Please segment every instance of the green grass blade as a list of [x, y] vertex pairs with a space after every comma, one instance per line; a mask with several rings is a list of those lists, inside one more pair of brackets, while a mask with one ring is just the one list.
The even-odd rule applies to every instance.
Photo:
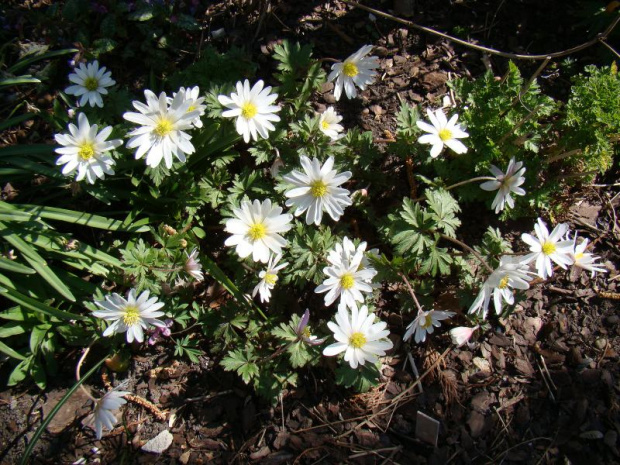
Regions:
[[9, 229], [4, 223], [0, 222], [0, 237], [4, 238], [10, 244], [21, 252], [25, 256], [27, 256], [40, 264], [44, 264], [45, 260], [28, 244], [24, 241], [16, 234]]
[[77, 300], [71, 291], [46, 263], [42, 264], [25, 255], [24, 257], [41, 277], [51, 286], [64, 297], [72, 302]]
[[56, 147], [57, 149], [57, 145], [43, 144], [34, 144], [28, 145], [23, 144], [19, 145], [14, 145], [6, 147], [0, 148], [0, 158], [4, 158], [14, 156], [26, 155], [39, 154], [53, 154]]
[[42, 82], [37, 78], [35, 78], [29, 75], [23, 75], [25, 76], [20, 76], [13, 78], [7, 78], [0, 80], [0, 88], [5, 87], [26, 84], [36, 84]]
[[24, 274], [34, 274], [35, 270], [20, 263], [6, 258], [4, 257], [0, 257], [0, 269], [12, 272]]
[[24, 360], [27, 358], [17, 352], [1, 341], [0, 342], [0, 352], [1, 352], [10, 357], [13, 358], [20, 360]]
[[51, 421], [61, 408], [79, 387], [82, 383], [88, 379], [95, 373], [108, 357], [108, 354], [94, 366], [78, 381], [74, 384], [60, 400], [56, 406], [52, 409], [36, 431], [27, 447], [21, 460], [19, 465], [25, 465], [27, 464], [36, 444]]
[[20, 305], [33, 311], [38, 312], [63, 320], [85, 320], [86, 317], [57, 309], [35, 299], [33, 299], [25, 295], [11, 287], [8, 286], [3, 282], [0, 288], [0, 295]]
[[35, 62], [42, 60], [49, 59], [64, 55], [77, 53], [78, 49], [73, 48], [69, 49], [64, 49], [47, 52], [46, 53], [34, 54], [21, 59], [11, 67], [7, 69], [7, 72], [13, 74], [21, 69], [23, 69]]

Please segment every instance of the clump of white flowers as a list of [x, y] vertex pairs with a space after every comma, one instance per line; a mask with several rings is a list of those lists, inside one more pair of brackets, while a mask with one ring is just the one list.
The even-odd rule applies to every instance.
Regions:
[[108, 94], [107, 88], [114, 85], [115, 81], [111, 79], [111, 72], [107, 71], [106, 67], [99, 67], [99, 63], [96, 59], [94, 62], [86, 64], [82, 62], [69, 76], [69, 80], [74, 84], [65, 89], [66, 93], [80, 98], [79, 105], [83, 107], [88, 103], [92, 107], [96, 106], [103, 107], [103, 101], [101, 96]]
[[93, 185], [97, 179], [102, 179], [107, 175], [114, 175], [113, 167], [116, 161], [107, 153], [123, 144], [121, 139], [107, 140], [113, 130], [111, 126], [106, 127], [99, 132], [96, 124], [91, 126], [86, 116], [82, 112], [78, 116], [78, 125], [68, 124], [69, 134], [55, 134], [55, 139], [62, 147], [55, 149], [56, 153], [62, 155], [56, 160], [56, 165], [64, 165], [61, 172], [65, 175], [70, 175], [77, 171], [76, 181], [86, 180]]
[[379, 62], [377, 58], [373, 56], [367, 57], [373, 47], [372, 45], [365, 45], [341, 63], [336, 63], [331, 66], [332, 71], [328, 77], [328, 81], [335, 81], [334, 90], [334, 99], [339, 100], [341, 96], [343, 87], [347, 98], [351, 99], [357, 96], [356, 85], [363, 91], [367, 85], [372, 83], [377, 75], [375, 69], [379, 67]]
[[268, 86], [264, 88], [264, 83], [261, 79], [250, 88], [250, 84], [247, 79], [243, 82], [237, 82], [236, 87], [237, 92], [233, 92], [230, 96], [218, 95], [218, 102], [229, 109], [221, 113], [224, 118], [236, 118], [236, 129], [238, 134], [242, 135], [245, 142], [250, 142], [250, 135], [257, 142], [259, 134], [261, 138], [267, 138], [269, 131], [276, 130], [272, 123], [280, 121], [280, 117], [276, 113], [280, 111], [280, 107], [274, 104], [279, 94], [271, 93], [272, 87]]
[[462, 154], [467, 152], [467, 148], [459, 139], [470, 136], [464, 131], [456, 123], [458, 119], [458, 114], [454, 114], [449, 121], [441, 108], [440, 108], [434, 111], [427, 109], [427, 114], [432, 124], [429, 124], [420, 120], [416, 122], [418, 127], [427, 133], [418, 139], [419, 143], [432, 145], [430, 156], [434, 158], [438, 157], [446, 145], [457, 154]]

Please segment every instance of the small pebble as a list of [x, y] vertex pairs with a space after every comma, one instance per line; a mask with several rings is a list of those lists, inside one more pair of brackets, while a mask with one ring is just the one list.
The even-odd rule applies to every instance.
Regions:
[[596, 348], [601, 350], [604, 349], [607, 345], [607, 340], [604, 338], [598, 338], [595, 342], [594, 344]]

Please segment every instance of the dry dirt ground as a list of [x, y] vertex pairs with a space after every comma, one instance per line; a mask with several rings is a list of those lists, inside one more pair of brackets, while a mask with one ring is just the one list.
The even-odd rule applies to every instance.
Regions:
[[[408, 346], [395, 336], [395, 348], [385, 360], [380, 386], [360, 396], [332, 385], [331, 374], [321, 369], [303, 372], [301, 387], [284, 393], [277, 405], [267, 404], [205, 354], [196, 364], [174, 358], [172, 345], [160, 344], [134, 355], [128, 373], [105, 375], [167, 412], [164, 420], [134, 402], [125, 407], [121, 425], [99, 442], [81, 423], [90, 409], [88, 399], [77, 392], [54, 420], [36, 448], [34, 463], [72, 463], [84, 457], [90, 463], [262, 463], [475, 464], [620, 463], [619, 445], [620, 335], [618, 272], [620, 265], [620, 230], [614, 211], [620, 203], [617, 187], [585, 187], [573, 195], [573, 204], [563, 219], [582, 236], [591, 238], [610, 273], [592, 278], [586, 273], [560, 271], [543, 285], [535, 285], [507, 320], [493, 320], [491, 331], [476, 336], [470, 345], [456, 349], [445, 334], [422, 346]], [[272, 2], [270, 10], [224, 2], [212, 5], [210, 28], [226, 27], [228, 44], [248, 44], [259, 63], [268, 68], [267, 56], [274, 42], [285, 37], [314, 44], [315, 55], [342, 59], [365, 43], [373, 43], [381, 60], [381, 79], [355, 101], [334, 102], [329, 83], [315, 101], [317, 111], [335, 104], [347, 127], [357, 124], [372, 132], [380, 145], [394, 128], [399, 99], [422, 105], [448, 94], [446, 82], [457, 76], [476, 76], [488, 68], [501, 75], [507, 62], [499, 58], [483, 59], [481, 54], [382, 19], [370, 21], [367, 13], [333, 2]], [[451, 2], [430, 0], [415, 2], [368, 1], [374, 7], [406, 15], [412, 3], [414, 21], [448, 31], [464, 25], [476, 40], [510, 51], [545, 52], [550, 45], [547, 19], [553, 17], [556, 47], [574, 44], [573, 23], [562, 2]], [[0, 393], [0, 462], [16, 463], [37, 426], [71, 385], [78, 351], [62, 354], [63, 375], [44, 393], [26, 385]], [[160, 455], [143, 452], [140, 446], [166, 429], [173, 435], [172, 445]], [[381, 310], [393, 333], [401, 336], [407, 322], [387, 305]], [[408, 193], [404, 166], [392, 166], [396, 192]], [[454, 311], [450, 288], [437, 294], [437, 301]], [[530, 228], [531, 220], [509, 225], [514, 237]], [[403, 283], [385, 284], [386, 302]], [[410, 358], [426, 376], [416, 385]], [[550, 87], [561, 77], [543, 74], [542, 84]], [[437, 446], [428, 443], [433, 434], [434, 418], [439, 424]], [[596, 60], [595, 52], [586, 51], [576, 58], [587, 62]], [[604, 184], [618, 178], [616, 172], [600, 182]]]

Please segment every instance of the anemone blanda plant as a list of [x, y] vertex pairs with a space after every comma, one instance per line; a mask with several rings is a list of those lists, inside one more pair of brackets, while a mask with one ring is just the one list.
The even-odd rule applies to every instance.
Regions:
[[377, 57], [371, 56], [366, 56], [372, 51], [373, 45], [365, 45], [341, 63], [336, 63], [331, 66], [332, 70], [328, 77], [328, 81], [335, 81], [334, 88], [334, 99], [339, 100], [341, 96], [343, 87], [347, 98], [351, 99], [357, 96], [356, 86], [363, 90], [372, 83], [377, 75], [375, 69], [379, 67], [379, 62]]
[[446, 145], [457, 154], [462, 154], [467, 152], [467, 147], [457, 139], [469, 137], [469, 135], [456, 123], [458, 119], [458, 114], [454, 114], [449, 121], [441, 108], [434, 111], [427, 107], [427, 114], [431, 124], [424, 121], [418, 120], [416, 124], [421, 129], [427, 133], [418, 139], [419, 143], [432, 145], [430, 156], [434, 158], [438, 157]]
[[333, 107], [329, 106], [324, 112], [320, 114], [319, 121], [319, 130], [328, 137], [333, 140], [337, 140], [343, 136], [340, 133], [345, 129], [340, 123], [342, 121], [343, 117], [336, 112]]
[[97, 439], [101, 439], [103, 434], [104, 427], [109, 430], [113, 430], [117, 422], [114, 412], [127, 402], [123, 397], [132, 393], [131, 392], [111, 390], [106, 393], [103, 397], [95, 401], [93, 412], [86, 418], [85, 423], [88, 425], [92, 425], [95, 430]]
[[274, 122], [280, 121], [280, 117], [276, 113], [280, 111], [280, 107], [274, 104], [278, 97], [277, 93], [271, 93], [272, 86], [264, 87], [264, 82], [260, 79], [250, 88], [249, 79], [242, 82], [237, 82], [236, 89], [230, 96], [218, 95], [218, 101], [228, 109], [222, 112], [222, 116], [226, 118], [236, 118], [236, 130], [243, 138], [246, 143], [250, 142], [250, 137], [257, 142], [259, 137], [268, 138], [268, 132], [275, 130]]
[[204, 278], [200, 261], [198, 257], [198, 249], [194, 248], [189, 255], [185, 252], [187, 258], [183, 267], [185, 271], [197, 281], [202, 281]]
[[335, 317], [336, 322], [328, 322], [328, 327], [333, 333], [336, 342], [326, 347], [323, 351], [324, 356], [334, 356], [344, 352], [344, 360], [350, 364], [351, 368], [355, 369], [359, 366], [363, 366], [367, 362], [374, 363], [378, 362], [378, 357], [383, 356], [393, 347], [393, 343], [388, 339], [389, 331], [385, 322], [375, 322], [375, 315], [369, 312], [367, 306], [363, 305], [359, 310], [355, 307], [348, 310], [346, 305], [341, 304]]
[[514, 295], [512, 289], [525, 290], [529, 288], [529, 283], [533, 278], [528, 270], [528, 265], [522, 262], [519, 258], [507, 256], [501, 256], [498, 268], [492, 272], [483, 285], [478, 295], [470, 307], [468, 313], [475, 313], [480, 315], [483, 319], [486, 318], [491, 298], [493, 298], [494, 306], [497, 315], [501, 315], [502, 305], [504, 301], [510, 305], [514, 304]]
[[116, 83], [111, 77], [111, 72], [107, 70], [105, 66], [99, 68], [99, 64], [96, 59], [94, 62], [86, 64], [80, 62], [79, 67], [74, 69], [74, 73], [69, 74], [69, 79], [73, 84], [65, 89], [66, 93], [80, 98], [79, 105], [83, 107], [87, 103], [92, 107], [96, 106], [103, 107], [102, 95], [108, 94], [107, 88], [112, 86]]
[[329, 253], [328, 258], [331, 266], [325, 267], [323, 271], [327, 277], [322, 284], [316, 287], [315, 292], [320, 293], [326, 292], [324, 300], [327, 307], [340, 298], [341, 303], [350, 308], [357, 308], [357, 302], [364, 303], [364, 297], [362, 293], [369, 293], [373, 291], [371, 282], [377, 271], [370, 267], [362, 268], [360, 267], [364, 254], [366, 243], [361, 243], [352, 256], [346, 253]]
[[557, 225], [550, 234], [543, 220], [539, 218], [534, 226], [536, 237], [526, 233], [522, 234], [522, 240], [530, 246], [531, 253], [527, 254], [523, 259], [523, 263], [535, 262], [535, 267], [539, 276], [544, 279], [553, 275], [553, 270], [552, 261], [561, 267], [565, 269], [573, 263], [573, 241], [562, 239], [568, 234], [568, 225], [562, 223]]
[[292, 228], [292, 214], [282, 214], [282, 208], [272, 203], [269, 198], [262, 202], [255, 200], [251, 203], [243, 200], [239, 208], [233, 208], [234, 218], [227, 220], [225, 230], [232, 234], [225, 242], [225, 246], [234, 246], [238, 255], [243, 259], [251, 255], [254, 261], [266, 263], [269, 261], [270, 253], [281, 254], [283, 248], [289, 242], [280, 235], [286, 232]]
[[114, 175], [113, 167], [116, 163], [108, 152], [122, 145], [122, 139], [107, 140], [112, 131], [111, 125], [98, 132], [98, 125], [90, 125], [86, 115], [79, 113], [77, 126], [71, 123], [68, 126], [69, 134], [56, 134], [55, 139], [62, 147], [54, 149], [61, 156], [56, 160], [56, 165], [64, 165], [61, 172], [65, 175], [71, 175], [77, 171], [76, 181], [86, 180], [93, 185], [97, 179], [102, 179], [107, 175]]
[[[187, 88], [181, 87], [178, 92], [183, 98], [185, 102], [189, 102], [188, 112], [198, 112], [198, 114], [191, 122], [195, 128], [203, 128], [203, 123], [201, 117], [206, 113], [205, 97], [200, 95], [200, 90], [198, 86], [194, 86], [193, 88]], [[170, 103], [172, 103], [178, 94], [174, 93], [172, 99], [170, 99]]]
[[415, 319], [409, 324], [403, 337], [404, 342], [408, 340], [413, 336], [416, 343], [420, 343], [426, 341], [426, 335], [434, 333], [434, 328], [441, 326], [441, 321], [450, 318], [455, 314], [454, 312], [433, 310], [425, 311], [421, 309]]
[[520, 195], [521, 196], [525, 195], [525, 190], [520, 187], [525, 181], [524, 174], [526, 170], [522, 162], [516, 162], [513, 157], [510, 161], [505, 173], [495, 166], [491, 164], [490, 171], [494, 175], [495, 180], [486, 181], [479, 186], [484, 190], [489, 191], [498, 190], [491, 207], [495, 209], [495, 213], [498, 213], [504, 209], [505, 204], [514, 209], [514, 201], [510, 194]]
[[158, 96], [149, 90], [144, 90], [146, 104], [138, 101], [131, 102], [138, 112], [125, 112], [123, 118], [140, 126], [129, 133], [130, 138], [126, 146], [131, 149], [136, 148], [135, 158], [140, 159], [146, 155], [146, 164], [152, 168], [156, 168], [163, 159], [166, 167], [171, 169], [173, 162], [173, 156], [184, 163], [187, 155], [194, 153], [195, 149], [191, 141], [191, 136], [185, 131], [194, 128], [193, 121], [201, 115], [199, 110], [188, 111], [193, 101], [185, 99], [185, 92], [177, 92], [174, 98], [169, 99], [163, 91]]
[[577, 233], [573, 239], [574, 248], [571, 254], [573, 261], [573, 265], [577, 267], [591, 272], [592, 277], [596, 276], [596, 272], [605, 273], [608, 271], [601, 263], [596, 262], [601, 258], [586, 251], [588, 246], [589, 241], [586, 237], [577, 245]]
[[252, 293], [252, 297], [256, 297], [257, 292], [260, 296], [261, 302], [269, 302], [271, 295], [271, 291], [275, 286], [278, 280], [278, 272], [289, 264], [286, 262], [278, 264], [282, 256], [278, 254], [276, 255], [271, 255], [265, 270], [262, 270], [259, 274], [260, 281], [255, 287]]
[[93, 311], [92, 315], [112, 323], [103, 331], [103, 336], [110, 336], [119, 333], [126, 333], [127, 342], [131, 343], [135, 340], [138, 342], [144, 342], [144, 330], [152, 326], [165, 328], [167, 324], [157, 318], [165, 314], [160, 309], [165, 306], [163, 302], [159, 302], [157, 297], [150, 297], [148, 289], [144, 291], [138, 296], [136, 289], [130, 289], [126, 298], [116, 293], [107, 296], [102, 300], [96, 300], [94, 303], [102, 309]]
[[293, 189], [286, 191], [285, 196], [289, 198], [286, 202], [287, 207], [295, 207], [295, 216], [299, 216], [306, 211], [306, 224], [313, 224], [318, 225], [322, 222], [323, 212], [327, 212], [334, 221], [338, 221], [344, 213], [344, 208], [352, 204], [349, 190], [339, 187], [351, 177], [352, 173], [348, 171], [340, 173], [333, 169], [334, 157], [329, 157], [322, 166], [316, 158], [310, 160], [306, 155], [300, 155], [300, 162], [304, 172], [295, 170], [284, 176], [283, 180], [293, 185]]

